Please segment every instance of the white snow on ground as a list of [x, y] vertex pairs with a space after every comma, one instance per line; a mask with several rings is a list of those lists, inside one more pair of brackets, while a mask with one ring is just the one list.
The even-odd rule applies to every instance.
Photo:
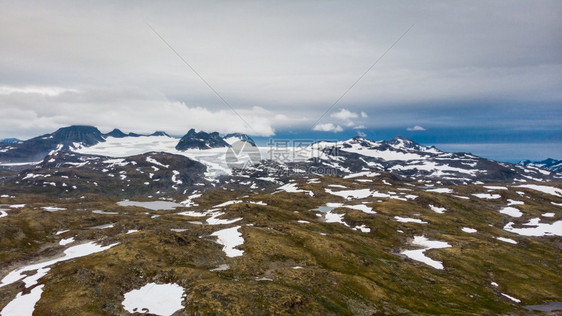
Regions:
[[530, 227], [516, 228], [513, 227], [514, 223], [510, 221], [503, 229], [509, 232], [525, 236], [550, 236], [554, 235], [558, 236], [562, 236], [562, 221], [557, 221], [553, 223], [549, 224], [544, 223], [540, 223], [540, 218], [531, 218], [528, 223], [523, 224], [523, 226], [528, 226]]
[[69, 237], [71, 238], [62, 239], [59, 241], [59, 245], [64, 246], [73, 242], [74, 242], [74, 237]]
[[178, 203], [167, 201], [144, 201], [142, 202], [138, 201], [134, 201], [124, 200], [116, 203], [120, 206], [135, 206], [144, 208], [156, 211], [161, 210], [172, 210], [183, 205]]
[[26, 204], [15, 204], [13, 205], [8, 205], [9, 208], [15, 208], [13, 209], [22, 208], [26, 206]]
[[234, 223], [238, 221], [242, 220], [242, 218], [228, 219], [220, 219], [217, 217], [224, 215], [224, 212], [216, 212], [216, 209], [215, 212], [210, 213], [212, 216], [207, 219], [206, 222], [210, 225], [226, 225]]
[[[206, 219], [207, 224], [212, 225], [225, 225], [234, 223], [238, 221], [242, 220], [242, 218], [228, 219], [219, 219], [219, 217], [225, 214], [217, 209], [210, 209], [212, 210], [202, 211], [203, 212], [197, 211], [187, 211], [176, 213], [179, 215], [193, 217], [200, 217], [211, 216]], [[195, 224], [202, 224], [200, 221]]]
[[468, 197], [456, 195], [452, 195], [455, 197], [461, 199], [468, 200], [471, 198]]
[[397, 160], [406, 161], [410, 160], [423, 159], [424, 157], [420, 155], [413, 153], [406, 153], [400, 152], [393, 150], [386, 150], [382, 151], [377, 149], [372, 149], [366, 148], [360, 144], [355, 143], [351, 143], [351, 148], [346, 148], [340, 147], [338, 150], [353, 153], [357, 153], [369, 157], [380, 158], [387, 161]]
[[140, 230], [135, 229], [131, 229], [127, 231], [126, 234], [129, 234], [138, 232]]
[[189, 207], [198, 206], [198, 204], [194, 202], [193, 203], [193, 199], [198, 198], [202, 196], [203, 195], [199, 193], [195, 193], [191, 195], [187, 198], [187, 199], [179, 203], [181, 204], [185, 207]]
[[211, 236], [217, 236], [217, 243], [224, 245], [223, 250], [228, 257], [237, 257], [243, 255], [243, 250], [236, 249], [234, 248], [245, 243], [241, 233], [238, 231], [241, 226], [236, 226], [234, 227], [225, 229], [217, 231], [211, 234]]
[[[0, 288], [18, 281], [23, 281], [27, 290], [37, 284], [38, 280], [47, 274], [51, 266], [59, 262], [70, 260], [76, 258], [85, 256], [106, 250], [118, 244], [118, 243], [111, 244], [107, 246], [99, 246], [90, 241], [89, 243], [78, 245], [68, 248], [64, 252], [64, 256], [50, 260], [18, 268], [8, 273], [0, 282]], [[34, 288], [30, 294], [21, 295], [21, 292], [2, 310], [1, 315], [32, 315], [35, 303], [40, 299], [42, 292], [42, 285]], [[35, 271], [34, 275], [29, 273]]]
[[501, 237], [496, 237], [498, 240], [509, 243], [513, 244], [517, 244], [517, 242], [515, 240], [507, 238]]
[[438, 207], [430, 204], [429, 206], [433, 211], [441, 214], [445, 212], [446, 210], [446, 209], [442, 207]]
[[508, 190], [508, 188], [503, 186], [484, 186], [484, 188], [491, 190]]
[[325, 222], [328, 223], [340, 223], [348, 227], [350, 226], [347, 223], [343, 222], [343, 218], [345, 214], [332, 213], [331, 211], [325, 214]]
[[549, 217], [550, 218], [555, 216], [555, 213], [549, 212], [550, 213], [545, 213], [540, 216], [546, 217]]
[[70, 231], [68, 230], [61, 230], [63, 231], [58, 231], [54, 234], [56, 235], [60, 235], [64, 233]]
[[453, 193], [453, 190], [449, 188], [437, 188], [433, 189], [429, 189], [425, 191], [427, 192], [444, 193]]
[[399, 222], [404, 223], [416, 223], [425, 224], [428, 223], [419, 219], [409, 218], [408, 218], [396, 216], [395, 215], [394, 219]]
[[371, 210], [373, 209], [363, 204], [359, 204], [357, 205], [343, 205], [342, 207], [358, 210], [368, 214], [376, 214], [376, 212]]
[[164, 284], [149, 283], [139, 289], [133, 290], [124, 294], [124, 299], [122, 303], [125, 310], [131, 313], [151, 313], [151, 314], [167, 316], [171, 315], [177, 311], [183, 309], [182, 302], [184, 294], [184, 289], [180, 286], [174, 283]]
[[118, 212], [114, 212], [99, 210], [94, 210], [91, 212], [95, 214], [110, 215], [116, 215], [120, 214]]
[[467, 227], [463, 227], [462, 230], [463, 232], [470, 233], [475, 233], [478, 231], [475, 229]]
[[177, 185], [179, 185], [183, 184], [183, 181], [182, 181], [177, 178], [180, 174], [180, 172], [176, 170], [173, 170], [173, 174], [171, 180], [171, 181]]
[[178, 215], [180, 215], [192, 217], [202, 217], [210, 215], [213, 211], [214, 212], [218, 210], [212, 210], [208, 211], [204, 211], [202, 212], [194, 211], [186, 211], [178, 213]]
[[471, 194], [474, 196], [483, 199], [497, 199], [501, 198], [501, 195], [497, 194], [479, 193], [477, 194]]
[[230, 266], [227, 264], [222, 264], [220, 265], [216, 268], [209, 270], [213, 272], [220, 271], [225, 271], [230, 269]]
[[362, 199], [371, 196], [372, 192], [368, 189], [347, 190], [337, 191], [333, 191], [330, 189], [325, 189], [325, 192], [348, 199], [352, 198], [353, 199]]
[[304, 224], [308, 224], [311, 222], [304, 220], [299, 220], [296, 222]]
[[57, 207], [53, 206], [48, 206], [44, 207], [40, 207], [46, 211], [50, 212], [54, 212], [62, 210], [66, 210], [66, 208]]
[[108, 224], [104, 224], [96, 226], [86, 228], [89, 229], [104, 229], [113, 228], [114, 226], [113, 222]]
[[0, 218], [8, 216], [8, 214], [5, 209], [0, 209]]
[[365, 226], [367, 225], [363, 224], [359, 226], [356, 226], [352, 229], [355, 230], [360, 230], [361, 232], [368, 233], [372, 230], [371, 229]]
[[289, 193], [306, 193], [310, 195], [310, 196], [314, 196], [314, 193], [311, 191], [307, 190], [299, 189], [295, 183], [288, 183], [278, 188], [276, 192], [285, 191]]
[[360, 177], [375, 177], [380, 175], [380, 173], [368, 171], [364, 171], [362, 172], [354, 173], [344, 176], [344, 179], [348, 179]]
[[508, 206], [519, 205], [523, 205], [526, 204], [522, 201], [519, 201], [510, 199], [506, 200], [508, 201]]
[[527, 184], [525, 185], [520, 185], [515, 187], [520, 188], [526, 188], [534, 190], [548, 194], [556, 196], [562, 197], [562, 189], [557, 188], [548, 186], [540, 185]]
[[442, 269], [444, 268], [442, 263], [425, 256], [424, 251], [431, 249], [438, 249], [452, 247], [448, 243], [440, 241], [435, 241], [429, 240], [424, 236], [415, 236], [412, 244], [414, 245], [423, 247], [422, 249], [412, 250], [406, 250], [400, 253], [414, 260], [422, 262], [436, 269]]
[[551, 202], [551, 204], [555, 205], [556, 206], [562, 206], [562, 203]]
[[168, 168], [169, 166], [170, 165], [165, 165], [159, 162], [155, 159], [149, 156], [150, 157], [146, 157], [146, 161], [150, 163], [164, 168]]
[[499, 286], [498, 283], [494, 282], [491, 282], [491, 285], [497, 287]]
[[214, 208], [219, 208], [234, 204], [245, 203], [259, 205], [267, 205], [265, 202], [261, 201], [251, 201], [235, 200], [231, 200], [218, 205], [215, 205]]
[[230, 205], [241, 203], [243, 203], [243, 201], [241, 200], [230, 200], [232, 201], [228, 201], [214, 206], [214, 208], [219, 208], [224, 207]]
[[124, 167], [122, 166], [127, 166], [130, 162], [125, 161], [125, 159], [123, 158], [117, 158], [115, 159], [110, 159], [103, 161], [103, 163], [108, 165], [108, 167], [112, 167], [119, 166]]
[[455, 173], [462, 173], [474, 176], [484, 171], [476, 169], [467, 169], [452, 167], [446, 164], [443, 164], [432, 161], [422, 160], [417, 161], [410, 161], [406, 166], [401, 165], [397, 165], [390, 168], [389, 171], [400, 170], [416, 170], [432, 172], [429, 176], [436, 177], [450, 176]]
[[335, 184], [331, 184], [327, 186], [334, 188], [338, 188], [347, 189], [347, 187], [342, 185]]
[[[202, 150], [196, 149], [192, 149], [184, 151], [179, 151], [175, 149], [179, 139], [167, 136], [142, 136], [140, 137], [129, 137], [121, 138], [107, 137], [105, 142], [101, 142], [93, 146], [80, 148], [74, 151], [84, 154], [93, 154], [114, 157], [123, 157], [152, 152], [165, 152], [173, 154], [182, 155], [202, 163], [207, 166], [207, 171], [206, 176], [212, 178], [226, 174], [232, 174], [230, 169], [227, 165], [225, 159], [227, 148], [217, 148]], [[155, 160], [156, 164], [152, 161], [148, 162], [158, 165], [166, 166]]]
[[518, 299], [508, 295], [504, 293], [501, 293], [501, 295], [502, 295], [513, 301], [517, 303], [518, 303], [522, 302]]
[[520, 217], [524, 214], [521, 211], [516, 208], [512, 207], [506, 207], [504, 208], [503, 208], [499, 211], [500, 213], [508, 215], [512, 217]]
[[0, 163], [0, 166], [22, 166], [33, 165], [37, 165], [43, 162], [43, 160], [40, 161], [32, 162], [11, 163]]
[[15, 298], [4, 307], [0, 313], [3, 316], [32, 316], [34, 309], [36, 303], [40, 300], [42, 293], [44, 285], [39, 285], [32, 289], [29, 294], [22, 295], [22, 292], [18, 293]]

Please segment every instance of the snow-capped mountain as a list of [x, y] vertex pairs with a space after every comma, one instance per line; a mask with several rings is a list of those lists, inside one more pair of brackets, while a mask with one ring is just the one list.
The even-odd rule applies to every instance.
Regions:
[[21, 142], [21, 140], [16, 138], [5, 138], [7, 139], [2, 139], [0, 140], [0, 144], [11, 144]]
[[220, 136], [218, 132], [208, 133], [203, 131], [197, 132], [193, 129], [190, 129], [187, 134], [182, 137], [178, 143], [175, 148], [178, 150], [182, 151], [190, 149], [207, 149], [214, 148], [229, 147], [230, 145]]
[[253, 139], [249, 136], [245, 134], [239, 133], [231, 133], [224, 136], [223, 139], [230, 145], [238, 141], [243, 141], [248, 143], [255, 147], [257, 147], [257, 146]]
[[71, 126], [21, 143], [0, 145], [0, 162], [27, 162], [47, 160], [57, 152], [73, 152], [83, 155], [94, 155], [112, 157], [125, 157], [152, 152], [161, 152], [184, 156], [201, 163], [206, 167], [208, 177], [239, 175], [258, 177], [265, 177], [312, 172], [320, 174], [345, 177], [363, 173], [387, 172], [406, 181], [417, 181], [436, 180], [446, 183], [473, 183], [547, 181], [561, 179], [561, 174], [528, 165], [502, 163], [486, 159], [467, 153], [446, 153], [434, 147], [424, 146], [406, 138], [398, 137], [383, 141], [374, 141], [359, 137], [340, 142], [318, 142], [302, 148], [297, 152], [285, 153], [279, 157], [290, 159], [281, 159], [273, 157], [270, 147], [256, 147], [261, 154], [262, 161], [243, 170], [231, 169], [235, 164], [228, 165], [226, 157], [230, 143], [242, 140], [255, 146], [255, 142], [248, 136], [243, 134], [229, 134], [223, 137], [216, 133], [196, 132], [193, 128], [179, 140], [162, 132], [157, 132], [150, 135], [143, 135], [132, 133], [126, 134], [117, 129], [103, 135], [97, 128], [89, 126]]
[[359, 137], [341, 142], [318, 142], [299, 152], [299, 156], [295, 161], [281, 162], [282, 168], [278, 165], [272, 169], [271, 163], [263, 164], [245, 172], [254, 172], [262, 176], [273, 171], [285, 173], [301, 173], [305, 170], [315, 169], [329, 175], [351, 176], [355, 174], [370, 173], [384, 171], [408, 181], [438, 180], [444, 183], [475, 183], [508, 182], [544, 181], [561, 178], [556, 173], [534, 168], [527, 168], [520, 165], [498, 162], [486, 159], [467, 153], [451, 153], [443, 152], [434, 147], [423, 146], [411, 140], [399, 137], [384, 141], [374, 141]]
[[96, 128], [91, 126], [72, 126], [59, 129], [53, 133], [47, 134], [17, 143], [0, 146], [0, 161], [5, 162], [29, 162], [42, 160], [47, 154], [53, 151], [70, 150], [83, 146], [92, 146], [105, 140], [102, 133]]
[[558, 160], [550, 158], [540, 161], [535, 161], [525, 160], [520, 162], [520, 164], [525, 166], [539, 168], [556, 172], [561, 173], [562, 171], [562, 160]]

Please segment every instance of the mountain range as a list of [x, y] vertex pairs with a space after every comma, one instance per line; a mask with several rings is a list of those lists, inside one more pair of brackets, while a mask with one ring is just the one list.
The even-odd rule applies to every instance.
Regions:
[[540, 161], [535, 161], [525, 160], [520, 162], [519, 164], [526, 166], [530, 166], [547, 170], [553, 171], [558, 173], [562, 172], [562, 160], [558, 160], [550, 158]]
[[[132, 133], [126, 134], [117, 129], [105, 134], [91, 126], [69, 126], [51, 133], [20, 142], [0, 145], [0, 163], [7, 165], [18, 165], [34, 162], [44, 167], [46, 161], [71, 157], [75, 160], [78, 155], [92, 155], [112, 157], [126, 157], [132, 155], [140, 155], [150, 152], [162, 152], [171, 154], [182, 155], [205, 165], [207, 172], [213, 172], [219, 175], [263, 177], [275, 176], [279, 174], [291, 175], [313, 170], [329, 175], [347, 176], [363, 172], [388, 172], [396, 177], [410, 181], [421, 181], [438, 179], [443, 183], [471, 183], [549, 181], [562, 178], [558, 172], [560, 163], [550, 159], [540, 163], [523, 162], [519, 164], [513, 164], [493, 161], [467, 153], [446, 153], [434, 147], [423, 146], [411, 140], [399, 137], [384, 141], [374, 141], [359, 137], [340, 142], [331, 142], [321, 141], [296, 149], [291, 147], [276, 157], [271, 156], [272, 148], [261, 148], [262, 161], [254, 161], [242, 171], [225, 165], [226, 150], [236, 141], [243, 141], [254, 147], [256, 143], [246, 134], [229, 134], [222, 137], [216, 132], [208, 133], [191, 129], [179, 140], [163, 132], [144, 135]], [[60, 152], [74, 153], [71, 155], [56, 155]], [[211, 150], [214, 155], [203, 154], [206, 150]], [[283, 155], [291, 159], [278, 159]]]
[[[180, 140], [163, 132], [143, 135], [114, 130], [105, 134], [91, 126], [72, 126], [25, 141], [0, 146], [0, 315], [62, 314], [124, 315], [128, 312], [161, 315], [223, 314], [248, 315], [534, 315], [536, 310], [556, 314], [562, 306], [560, 264], [562, 225], [562, 174], [532, 165], [496, 162], [467, 153], [449, 153], [400, 137], [378, 141], [357, 137], [339, 142], [321, 141], [302, 145], [295, 143], [258, 148], [247, 135], [198, 132], [191, 130]], [[171, 308], [166, 313], [159, 308], [164, 305]], [[167, 304], [146, 305], [156, 300]]]
[[[19, 163], [32, 162], [41, 160], [52, 151], [72, 151], [84, 147], [90, 147], [102, 142], [105, 142], [107, 138], [150, 137], [171, 137], [163, 131], [158, 131], [152, 134], [147, 135], [132, 133], [126, 134], [119, 129], [115, 129], [110, 132], [103, 134], [96, 127], [90, 126], [71, 126], [58, 129], [56, 132], [43, 135], [23, 141], [12, 139], [17, 141], [6, 141], [0, 144], [0, 162], [9, 163]], [[216, 132], [208, 134], [204, 132], [196, 132], [192, 128], [188, 133], [179, 140], [176, 146], [178, 150], [201, 149], [218, 148], [231, 146]], [[242, 134], [229, 134], [224, 138], [245, 140], [255, 145], [254, 141], [249, 136]]]

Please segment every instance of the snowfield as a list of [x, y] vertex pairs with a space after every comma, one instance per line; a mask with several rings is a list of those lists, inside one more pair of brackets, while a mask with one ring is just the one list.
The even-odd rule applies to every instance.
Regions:
[[124, 299], [122, 303], [125, 310], [131, 313], [149, 313], [157, 315], [168, 316], [183, 308], [182, 302], [184, 294], [184, 289], [180, 286], [174, 283], [168, 284], [163, 284], [149, 283], [139, 289], [133, 290], [124, 294]]
[[513, 227], [514, 223], [510, 222], [504, 226], [504, 230], [513, 233], [524, 236], [562, 236], [562, 221], [557, 221], [551, 224], [540, 223], [540, 218], [531, 218], [528, 223], [523, 224], [523, 226], [527, 226], [529, 227], [517, 228]]
[[431, 249], [438, 249], [452, 247], [448, 243], [440, 241], [433, 241], [428, 239], [424, 236], [415, 236], [412, 242], [413, 245], [423, 247], [422, 249], [412, 250], [407, 250], [400, 253], [414, 260], [422, 262], [436, 269], [444, 269], [443, 264], [439, 261], [434, 260], [428, 257], [424, 253], [425, 251]]
[[560, 197], [562, 197], [562, 189], [560, 189], [553, 187], [541, 185], [526, 184], [528, 185], [520, 185], [515, 187], [520, 188], [526, 188], [538, 191], [544, 193]]
[[244, 243], [241, 232], [238, 231], [241, 226], [237, 226], [225, 229], [217, 231], [211, 234], [211, 236], [217, 236], [217, 243], [224, 245], [223, 250], [228, 257], [235, 257], [242, 256], [244, 251], [234, 248]]
[[[41, 297], [43, 285], [36, 286], [39, 279], [45, 276], [51, 270], [50, 266], [60, 262], [89, 255], [109, 249], [118, 244], [118, 243], [111, 244], [107, 246], [100, 246], [90, 242], [83, 244], [74, 246], [69, 248], [64, 251], [65, 256], [47, 261], [33, 264], [16, 269], [8, 273], [0, 282], [0, 288], [21, 280], [24, 282], [26, 290], [34, 287], [29, 294], [18, 293], [16, 297], [0, 312], [1, 315], [14, 315], [21, 316], [32, 315], [35, 305]], [[30, 274], [33, 270], [35, 273]]]

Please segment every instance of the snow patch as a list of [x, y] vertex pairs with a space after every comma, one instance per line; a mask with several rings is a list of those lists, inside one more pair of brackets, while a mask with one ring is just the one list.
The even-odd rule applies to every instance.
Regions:
[[527, 184], [525, 185], [520, 185], [516, 187], [519, 188], [526, 188], [530, 189], [544, 193], [560, 197], [562, 197], [562, 189], [557, 188], [548, 186], [540, 185]]
[[237, 226], [225, 229], [217, 231], [211, 234], [211, 236], [217, 236], [217, 243], [224, 245], [223, 250], [228, 257], [235, 257], [242, 256], [244, 251], [234, 248], [244, 243], [241, 232], [238, 231], [241, 226]]
[[521, 211], [516, 208], [512, 207], [505, 207], [499, 211], [500, 213], [508, 215], [512, 217], [520, 217], [524, 214]]
[[428, 223], [419, 219], [409, 218], [408, 218], [397, 216], [395, 216], [394, 219], [399, 222], [404, 223], [415, 223], [426, 224]]
[[497, 194], [479, 193], [475, 194], [472, 194], [472, 195], [481, 199], [497, 199], [501, 198], [501, 195]]
[[122, 303], [125, 310], [131, 313], [149, 313], [157, 315], [172, 315], [177, 311], [183, 309], [182, 302], [184, 295], [184, 289], [180, 286], [174, 283], [164, 284], [149, 283], [139, 289], [133, 290], [124, 294], [124, 299]]
[[444, 269], [443, 264], [439, 261], [434, 260], [428, 257], [424, 253], [425, 251], [431, 249], [438, 249], [452, 247], [448, 243], [440, 241], [435, 241], [429, 240], [424, 236], [415, 236], [412, 244], [414, 245], [423, 247], [422, 249], [412, 250], [407, 250], [400, 253], [414, 260], [422, 262], [436, 269]]
[[446, 209], [442, 207], [438, 207], [430, 204], [429, 206], [431, 209], [432, 210], [437, 213], [441, 214], [445, 212], [446, 210]]

